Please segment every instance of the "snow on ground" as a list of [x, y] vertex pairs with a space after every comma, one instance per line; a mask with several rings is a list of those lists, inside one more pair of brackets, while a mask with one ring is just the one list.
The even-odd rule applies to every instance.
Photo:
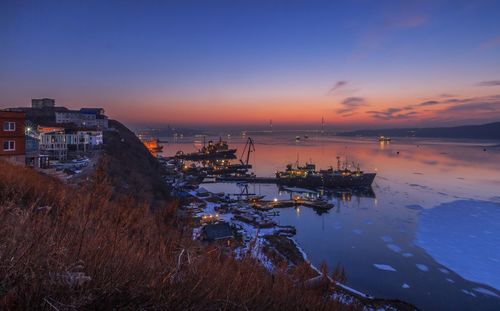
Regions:
[[492, 202], [467, 200], [462, 200], [442, 204], [432, 209], [422, 211], [416, 231], [416, 244], [426, 250], [435, 260], [469, 280], [489, 285], [500, 289], [500, 236], [500, 204]]
[[386, 264], [373, 264], [374, 267], [381, 270], [388, 271], [396, 272], [397, 270], [391, 266]]

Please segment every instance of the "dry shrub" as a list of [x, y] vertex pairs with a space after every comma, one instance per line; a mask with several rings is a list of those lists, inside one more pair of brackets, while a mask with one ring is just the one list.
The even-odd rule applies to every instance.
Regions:
[[13, 166], [0, 160], [0, 309], [44, 309], [48, 310], [103, 309], [236, 310], [333, 310], [341, 307], [327, 298], [326, 291], [309, 289], [303, 285], [307, 274], [297, 273], [292, 277], [283, 266], [272, 276], [250, 258], [236, 260], [217, 246], [205, 246], [180, 234], [179, 225], [174, 223], [175, 204], [153, 211], [129, 198], [110, 201], [111, 189], [103, 176], [96, 176], [91, 185], [75, 189], [29, 169]]

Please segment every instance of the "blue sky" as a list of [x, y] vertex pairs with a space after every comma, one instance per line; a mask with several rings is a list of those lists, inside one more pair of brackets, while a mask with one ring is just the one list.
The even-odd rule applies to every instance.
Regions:
[[[397, 119], [376, 119], [369, 112], [403, 107], [434, 99], [445, 93], [462, 100], [476, 98], [480, 101], [500, 93], [498, 85], [478, 86], [482, 81], [500, 81], [500, 1], [139, 1], [2, 1], [0, 5], [0, 107], [26, 106], [32, 97], [54, 97], [60, 106], [103, 106], [111, 116], [130, 122], [149, 121], [157, 123], [198, 124], [209, 116], [213, 123], [266, 123], [271, 117], [277, 124], [312, 123], [323, 117], [343, 126], [390, 126], [403, 122], [418, 125], [491, 121], [500, 116], [500, 108], [490, 112], [470, 110], [477, 118], [459, 115], [446, 121], [440, 119], [430, 120], [429, 111]], [[352, 96], [363, 101], [349, 116], [339, 114]], [[334, 92], [328, 91], [341, 80], [345, 85]]]

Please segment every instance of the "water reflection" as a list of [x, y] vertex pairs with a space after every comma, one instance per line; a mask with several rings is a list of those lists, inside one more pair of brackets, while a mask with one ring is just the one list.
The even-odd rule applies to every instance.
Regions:
[[[486, 285], [478, 279], [466, 280], [467, 275], [447, 265], [458, 265], [456, 261], [470, 265], [484, 267], [485, 260], [500, 258], [498, 247], [477, 247], [483, 252], [490, 248], [489, 256], [469, 256], [465, 258], [459, 252], [443, 257], [442, 252], [428, 251], [422, 242], [447, 248], [450, 244], [440, 236], [433, 235], [431, 231], [419, 233], [422, 238], [416, 243], [416, 235], [422, 227], [431, 228], [423, 211], [448, 202], [454, 202], [466, 199], [500, 202], [500, 148], [483, 147], [489, 145], [498, 145], [498, 142], [447, 141], [412, 139], [400, 139], [387, 143], [380, 143], [376, 140], [324, 137], [310, 137], [295, 144], [295, 135], [274, 135], [254, 137], [256, 150], [251, 159], [256, 176], [273, 176], [277, 170], [281, 170], [290, 162], [311, 160], [319, 169], [335, 165], [337, 155], [361, 164], [361, 170], [378, 172], [372, 188], [367, 191], [331, 191], [305, 192], [310, 196], [325, 196], [336, 206], [327, 213], [318, 214], [311, 208], [300, 207], [280, 210], [280, 215], [275, 218], [282, 225], [294, 225], [297, 229], [296, 239], [315, 265], [325, 261], [332, 270], [339, 263], [346, 269], [349, 285], [374, 295], [407, 300], [424, 309], [462, 310], [467, 309], [500, 310], [500, 293], [490, 285], [496, 283], [500, 276], [492, 276]], [[270, 184], [247, 184], [246, 192], [263, 196], [268, 200], [289, 198], [294, 193]], [[482, 241], [469, 236], [487, 236], [490, 242], [500, 243], [500, 222], [494, 226], [489, 226], [486, 234], [480, 226], [467, 226], [467, 240]], [[213, 192], [241, 193], [240, 184], [206, 184], [205, 188]], [[440, 224], [456, 224], [456, 213], [450, 212], [444, 216], [440, 213], [430, 213], [436, 227]], [[195, 151], [195, 146], [185, 138], [184, 142], [165, 146], [166, 152], [171, 155], [180, 149], [186, 152]], [[244, 140], [233, 136], [230, 142], [243, 151]], [[491, 208], [483, 210], [481, 216], [492, 219]], [[460, 249], [460, 241], [455, 242], [453, 250]], [[476, 213], [465, 213], [471, 218]]]

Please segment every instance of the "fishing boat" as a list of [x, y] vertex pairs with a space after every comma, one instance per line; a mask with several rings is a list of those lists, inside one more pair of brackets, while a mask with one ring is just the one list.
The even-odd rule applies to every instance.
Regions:
[[389, 137], [383, 136], [379, 136], [378, 139], [379, 142], [390, 142], [391, 140], [391, 138]]
[[209, 160], [222, 159], [232, 159], [236, 158], [235, 154], [238, 149], [229, 149], [227, 142], [221, 139], [215, 143], [211, 140], [208, 143], [208, 145], [205, 145], [197, 152], [185, 154], [181, 151], [177, 152], [175, 157], [181, 159], [195, 161]]
[[286, 186], [310, 188], [315, 188], [320, 187], [333, 189], [346, 188], [370, 187], [377, 173], [366, 173], [360, 170], [359, 165], [354, 170], [350, 170], [346, 162], [342, 168], [341, 166], [340, 157], [337, 157], [337, 168], [330, 167], [329, 169], [316, 171], [316, 164], [308, 163], [304, 166], [288, 164], [285, 171], [278, 171], [276, 174], [276, 179], [278, 184]]

